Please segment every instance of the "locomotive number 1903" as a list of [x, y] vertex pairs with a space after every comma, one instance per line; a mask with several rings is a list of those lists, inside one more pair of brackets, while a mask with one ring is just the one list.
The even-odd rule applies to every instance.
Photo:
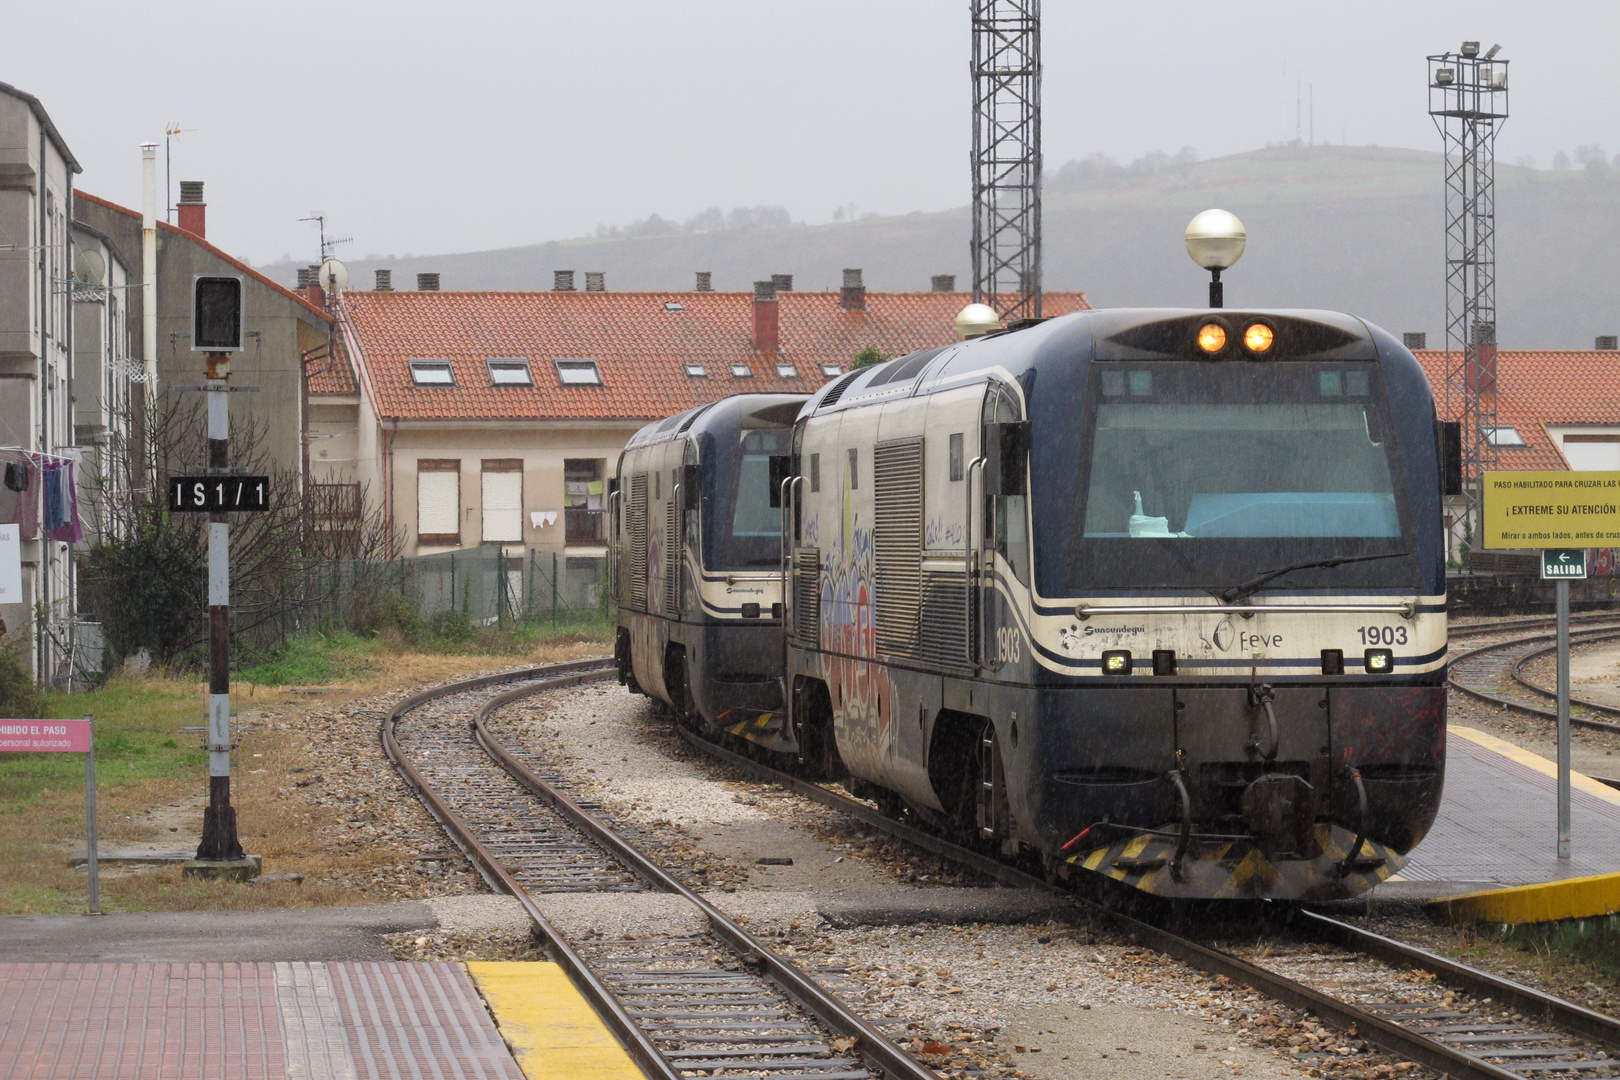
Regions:
[[1000, 663], [1021, 663], [1022, 643], [1021, 635], [1016, 627], [998, 627], [996, 633], [998, 654]]
[[1363, 645], [1406, 645], [1408, 641], [1408, 629], [1404, 626], [1364, 626], [1357, 629]]

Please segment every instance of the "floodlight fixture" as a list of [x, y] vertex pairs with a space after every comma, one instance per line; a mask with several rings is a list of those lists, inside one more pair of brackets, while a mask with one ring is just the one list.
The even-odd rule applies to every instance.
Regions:
[[1195, 263], [1211, 272], [1210, 293], [1210, 308], [1223, 307], [1223, 289], [1220, 279], [1220, 272], [1233, 266], [1243, 255], [1246, 245], [1246, 231], [1241, 221], [1232, 213], [1219, 209], [1210, 209], [1197, 214], [1188, 225], [1184, 235], [1186, 250]]

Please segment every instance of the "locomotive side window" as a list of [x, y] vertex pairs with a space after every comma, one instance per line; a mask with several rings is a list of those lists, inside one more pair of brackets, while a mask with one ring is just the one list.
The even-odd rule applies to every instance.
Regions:
[[847, 451], [848, 465], [847, 486], [850, 491], [858, 488], [858, 450], [850, 447]]
[[811, 492], [816, 493], [820, 492], [820, 457], [819, 453], [812, 453], [810, 457], [810, 465], [809, 480]]
[[949, 480], [953, 482], [962, 481], [964, 473], [964, 433], [954, 433], [949, 436], [948, 445], [949, 467]]

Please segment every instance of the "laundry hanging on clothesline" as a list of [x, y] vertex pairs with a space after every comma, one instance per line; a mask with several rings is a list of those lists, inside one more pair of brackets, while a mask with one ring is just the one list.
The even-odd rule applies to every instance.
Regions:
[[5, 465], [5, 484], [8, 489], [17, 493], [17, 518], [21, 540], [38, 539], [43, 514], [44, 536], [49, 539], [72, 543], [84, 539], [76, 498], [76, 464], [72, 458], [24, 450], [16, 447], [0, 447], [0, 459], [11, 458]]

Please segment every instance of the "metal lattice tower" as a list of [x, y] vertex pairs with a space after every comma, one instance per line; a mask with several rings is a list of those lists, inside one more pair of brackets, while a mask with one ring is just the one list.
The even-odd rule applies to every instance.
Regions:
[[1460, 542], [1469, 531], [1477, 540], [1481, 527], [1481, 476], [1496, 465], [1496, 449], [1491, 439], [1496, 423], [1496, 342], [1494, 149], [1497, 129], [1508, 117], [1507, 60], [1497, 59], [1498, 45], [1481, 57], [1478, 42], [1464, 42], [1460, 52], [1429, 56], [1429, 112], [1443, 138], [1445, 165], [1446, 275], [1446, 374], [1445, 403], [1448, 418], [1461, 422], [1461, 468], [1467, 509], [1454, 523], [1454, 537]]
[[973, 44], [973, 218], [972, 259], [974, 300], [992, 306], [1006, 320], [1041, 316], [1041, 283], [1040, 0], [970, 0]]

